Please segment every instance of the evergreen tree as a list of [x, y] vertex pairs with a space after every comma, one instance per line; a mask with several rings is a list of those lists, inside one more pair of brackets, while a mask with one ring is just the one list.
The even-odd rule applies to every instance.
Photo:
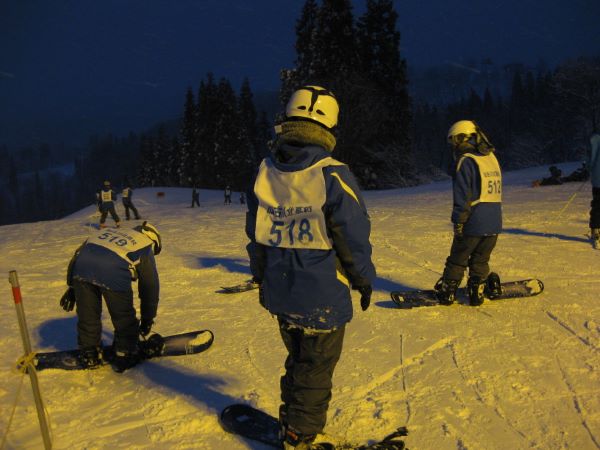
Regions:
[[301, 15], [296, 24], [296, 41], [295, 46], [296, 52], [295, 69], [281, 71], [282, 86], [280, 92], [280, 100], [284, 106], [293, 91], [313, 79], [315, 74], [315, 60], [317, 40], [317, 25], [319, 10], [316, 0], [307, 0], [304, 5], [302, 10]]
[[170, 162], [170, 166], [177, 165], [177, 184], [181, 186], [185, 186], [189, 185], [187, 181], [192, 177], [194, 162], [199, 156], [192, 151], [197, 149], [195, 140], [197, 133], [197, 111], [194, 99], [194, 94], [191, 88], [187, 88], [182, 125], [180, 131], [180, 142], [178, 148], [178, 153], [173, 158], [174, 161]]
[[255, 165], [258, 160], [259, 149], [261, 144], [258, 140], [257, 129], [257, 115], [255, 106], [253, 100], [253, 95], [250, 86], [249, 80], [245, 78], [240, 89], [238, 114], [239, 113], [240, 118], [240, 129], [242, 142], [247, 140], [250, 144], [249, 157], [253, 164]]

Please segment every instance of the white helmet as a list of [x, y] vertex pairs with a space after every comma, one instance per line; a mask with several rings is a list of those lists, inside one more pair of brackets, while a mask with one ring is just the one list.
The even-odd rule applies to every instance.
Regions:
[[161, 237], [156, 227], [152, 225], [145, 221], [144, 221], [142, 225], [134, 228], [136, 230], [140, 232], [150, 239], [153, 243], [153, 251], [154, 255], [158, 255], [162, 249]]
[[480, 144], [484, 144], [488, 151], [493, 151], [493, 147], [479, 126], [473, 120], [461, 120], [454, 123], [450, 128], [447, 135], [448, 142], [454, 147], [456, 147], [463, 143], [468, 141], [473, 138], [476, 139], [472, 143], [473, 145], [481, 150]]
[[294, 92], [287, 104], [286, 109], [286, 118], [296, 118], [307, 119], [318, 123], [324, 126], [328, 129], [332, 129], [337, 125], [339, 110], [339, 106], [335, 97], [330, 91], [322, 87], [310, 85], [302, 87]]

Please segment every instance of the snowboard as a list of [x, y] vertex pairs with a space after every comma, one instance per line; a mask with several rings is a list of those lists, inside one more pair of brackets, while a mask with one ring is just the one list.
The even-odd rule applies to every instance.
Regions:
[[[161, 336], [155, 333], [147, 339], [139, 342], [139, 348], [142, 360], [168, 356], [190, 355], [200, 353], [206, 350], [212, 345], [214, 338], [213, 333], [209, 330], [202, 330], [167, 336]], [[40, 352], [36, 353], [33, 360], [36, 371], [40, 371], [48, 369], [75, 370], [83, 370], [87, 369], [82, 363], [80, 359], [80, 349], [50, 352]], [[102, 348], [102, 365], [108, 365], [114, 357], [114, 352], [112, 346], [107, 346]]]
[[[279, 434], [280, 426], [278, 420], [264, 412], [245, 404], [233, 404], [222, 410], [220, 417], [220, 421], [224, 431], [257, 441], [278, 449], [283, 449], [282, 444]], [[381, 441], [371, 445], [334, 444], [326, 442], [313, 443], [311, 449], [318, 450], [339, 450], [343, 449], [348, 450], [401, 450], [405, 449], [405, 443], [397, 437], [406, 436], [408, 432], [405, 427], [402, 427]]]
[[259, 284], [252, 281], [253, 280], [248, 280], [243, 283], [233, 286], [225, 287], [221, 287], [221, 290], [216, 292], [221, 293], [228, 294], [245, 292], [259, 288]]
[[[538, 279], [527, 279], [501, 283], [501, 295], [488, 299], [493, 301], [514, 298], [529, 297], [536, 296], [542, 293], [544, 289], [544, 285], [542, 281]], [[412, 291], [392, 291], [390, 295], [394, 303], [401, 308], [409, 308], [423, 306], [435, 306], [440, 304], [435, 295], [435, 290], [414, 290]], [[456, 293], [456, 303], [469, 305], [468, 294], [466, 288], [459, 288]]]

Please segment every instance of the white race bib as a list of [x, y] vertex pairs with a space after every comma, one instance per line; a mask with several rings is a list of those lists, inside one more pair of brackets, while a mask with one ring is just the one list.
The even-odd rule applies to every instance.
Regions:
[[110, 229], [104, 229], [97, 232], [87, 239], [87, 243], [91, 243], [106, 248], [115, 253], [132, 265], [135, 264], [126, 256], [131, 253], [153, 244], [151, 240], [143, 234], [126, 230], [112, 228]]
[[474, 199], [471, 203], [471, 206], [481, 202], [488, 203], [501, 203], [502, 199], [502, 179], [501, 170], [498, 161], [493, 153], [486, 155], [477, 155], [466, 153], [461, 159], [457, 167], [457, 172], [465, 157], [470, 158], [474, 160], [478, 167], [481, 179], [481, 185], [480, 190], [481, 194], [479, 199]]
[[254, 190], [259, 202], [257, 213], [255, 237], [257, 242], [267, 246], [302, 249], [317, 249], [328, 250], [332, 248], [332, 241], [327, 235], [325, 217], [322, 209], [326, 200], [325, 181], [322, 169], [328, 166], [345, 165], [331, 157], [327, 157], [313, 165], [300, 171], [286, 172], [278, 170], [270, 159], [265, 159], [261, 164], [255, 184]]

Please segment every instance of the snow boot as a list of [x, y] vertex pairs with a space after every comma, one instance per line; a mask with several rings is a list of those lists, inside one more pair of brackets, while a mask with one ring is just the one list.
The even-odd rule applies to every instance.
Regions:
[[456, 280], [448, 280], [442, 277], [436, 283], [434, 287], [436, 297], [440, 304], [445, 305], [452, 305], [455, 301], [455, 295], [459, 285], [460, 281]]
[[592, 245], [594, 249], [600, 249], [600, 228], [591, 228], [591, 239]]
[[102, 365], [102, 361], [101, 354], [98, 347], [86, 347], [81, 349], [80, 356], [80, 360], [83, 366], [87, 369], [96, 369]]
[[484, 290], [484, 294], [486, 298], [493, 299], [499, 297], [502, 293], [501, 281], [498, 274], [494, 272], [490, 272], [486, 280], [486, 284]]
[[119, 349], [115, 349], [114, 359], [111, 362], [111, 366], [114, 371], [120, 373], [135, 366], [141, 361], [141, 357], [137, 349], [134, 351], [124, 351]]
[[482, 304], [484, 300], [484, 291], [486, 286], [486, 282], [479, 277], [470, 277], [468, 281], [468, 291], [469, 301], [471, 306], [478, 306]]

